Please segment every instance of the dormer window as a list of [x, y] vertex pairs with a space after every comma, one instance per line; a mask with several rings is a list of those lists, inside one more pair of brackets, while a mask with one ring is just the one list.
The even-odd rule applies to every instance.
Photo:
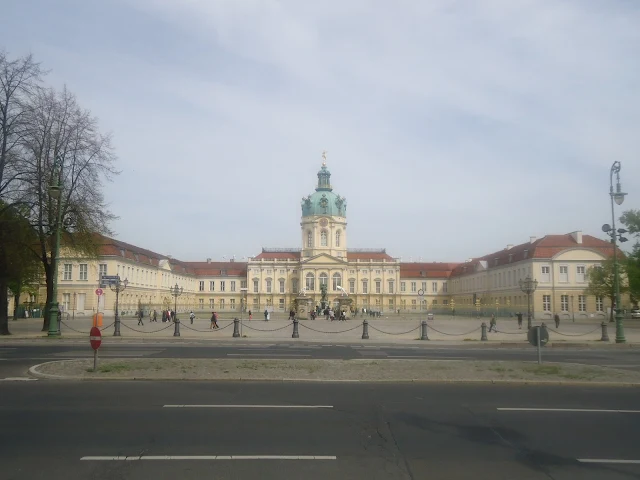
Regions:
[[525, 259], [528, 258], [528, 251], [526, 248], [524, 251], [524, 255], [523, 255]]
[[497, 266], [498, 264], [498, 260], [500, 259], [496, 258], [494, 260], [494, 266]]
[[509, 261], [511, 264], [513, 256], [512, 254], [509, 254]]
[[123, 257], [125, 257], [125, 251], [124, 249], [120, 249], [120, 255]]

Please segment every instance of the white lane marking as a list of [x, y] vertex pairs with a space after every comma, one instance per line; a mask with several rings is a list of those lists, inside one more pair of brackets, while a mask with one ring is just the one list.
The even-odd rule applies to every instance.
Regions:
[[426, 359], [430, 360], [451, 361], [459, 361], [468, 360], [468, 357], [442, 357], [424, 356], [416, 355], [396, 356], [388, 355], [387, 358], [391, 358], [414, 359]]
[[266, 351], [262, 353], [227, 353], [226, 356], [237, 357], [247, 357], [251, 356], [266, 357], [298, 357], [303, 356], [310, 357], [310, 354], [294, 353], [289, 353], [267, 352]]
[[0, 381], [34, 381], [39, 380], [35, 378], [23, 377], [7, 377], [5, 378], [0, 378]]
[[621, 464], [640, 464], [640, 460], [615, 459], [577, 459], [578, 462], [585, 463], [600, 463]]
[[227, 405], [221, 404], [199, 404], [201, 405], [196, 404], [188, 405], [190, 404], [179, 405], [181, 404], [172, 405], [163, 405], [164, 408], [287, 408], [310, 409], [330, 409], [334, 407], [331, 405], [257, 405], [249, 404], [245, 405], [239, 404], [231, 404]]
[[549, 408], [512, 408], [505, 407], [501, 408], [497, 408], [498, 411], [524, 411], [557, 412], [564, 412], [587, 413], [640, 413], [640, 410], [632, 410], [610, 409], [577, 409]]
[[127, 461], [150, 460], [336, 460], [338, 456], [316, 455], [192, 455], [188, 456], [174, 455], [159, 455], [155, 456], [152, 455], [148, 456], [87, 456], [79, 458], [82, 461]]

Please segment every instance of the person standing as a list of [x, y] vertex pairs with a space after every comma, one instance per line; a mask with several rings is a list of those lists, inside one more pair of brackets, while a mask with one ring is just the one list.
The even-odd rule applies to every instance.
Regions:
[[189, 316], [191, 325], [192, 324], [193, 324], [195, 317], [195, 315], [193, 311], [190, 311], [190, 315]]
[[143, 322], [143, 311], [141, 310], [139, 310], [138, 315], [138, 325], [144, 325]]
[[559, 328], [560, 322], [560, 317], [557, 313], [554, 315], [554, 319], [556, 327], [557, 328]]
[[492, 330], [497, 333], [497, 325], [495, 317], [495, 314], [492, 314], [491, 316], [489, 332], [493, 331]]
[[518, 324], [519, 329], [523, 328], [522, 327], [523, 315], [521, 312], [516, 313]]
[[249, 320], [252, 320], [252, 312], [250, 309], [248, 312], [249, 316]]
[[292, 309], [290, 309], [289, 316], [289, 320], [294, 320], [295, 318], [295, 312], [292, 307]]
[[265, 309], [264, 314], [264, 320], [267, 321], [268, 321], [268, 317], [269, 313], [267, 309]]

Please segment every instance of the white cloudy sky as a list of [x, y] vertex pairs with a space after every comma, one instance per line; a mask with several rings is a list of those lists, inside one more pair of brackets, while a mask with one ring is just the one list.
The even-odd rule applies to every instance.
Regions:
[[119, 239], [185, 260], [256, 255], [262, 246], [299, 247], [300, 198], [314, 191], [323, 150], [327, 149], [333, 187], [348, 200], [349, 247], [381, 247], [404, 260], [458, 261], [529, 240], [530, 235], [558, 234], [578, 230], [601, 237], [600, 226], [609, 221], [609, 169], [614, 160], [622, 161], [622, 186], [629, 194], [623, 208], [640, 208], [640, 2], [633, 0], [339, 0], [110, 0], [4, 0], [0, 46], [14, 56], [31, 52], [51, 71], [46, 82], [56, 86], [66, 84], [99, 119], [103, 130], [112, 132], [122, 174], [106, 188], [112, 211], [120, 217], [112, 226]]

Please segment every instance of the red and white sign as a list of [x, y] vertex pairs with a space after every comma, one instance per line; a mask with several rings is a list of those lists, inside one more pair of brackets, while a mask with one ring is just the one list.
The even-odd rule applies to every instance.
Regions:
[[104, 292], [103, 291], [101, 288], [97, 288], [99, 289], [96, 289], [95, 293], [98, 297], [99, 296], [103, 295]]
[[99, 328], [97, 327], [92, 327], [90, 331], [90, 341], [91, 347], [95, 350], [96, 350], [100, 347], [101, 343], [101, 332]]

